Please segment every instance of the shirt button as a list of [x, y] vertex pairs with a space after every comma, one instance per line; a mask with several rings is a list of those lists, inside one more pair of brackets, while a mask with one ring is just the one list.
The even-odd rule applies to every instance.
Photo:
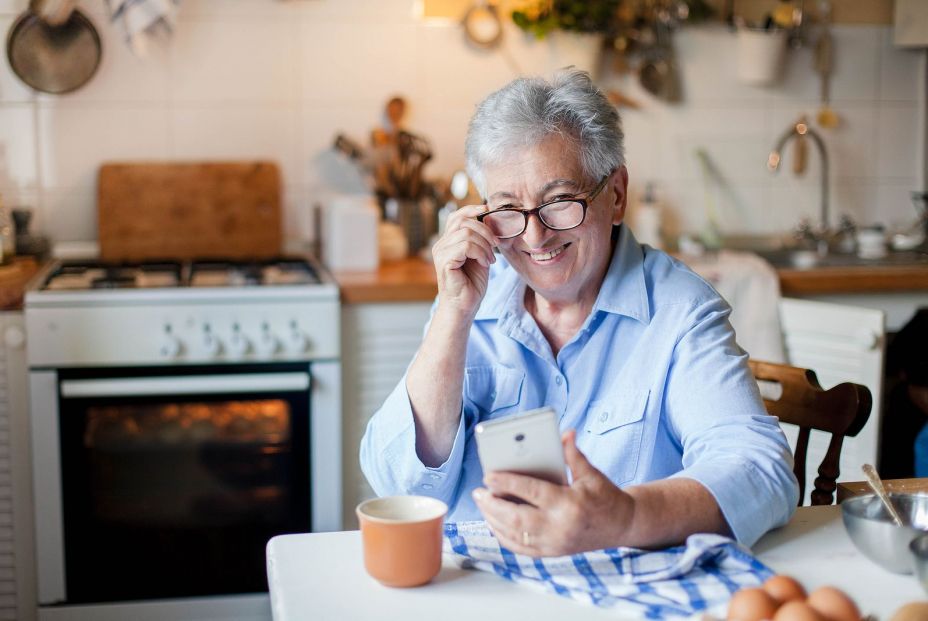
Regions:
[[441, 475], [439, 474], [433, 473], [429, 476], [433, 479], [437, 480], [441, 478]]
[[424, 489], [429, 490], [427, 489], [432, 489], [433, 487], [431, 484], [425, 483], [421, 485], [421, 488]]
[[601, 422], [605, 422], [608, 418], [609, 414], [607, 411], [605, 411], [601, 413], [600, 417], [599, 417]]
[[496, 399], [497, 394], [494, 390], [494, 392], [492, 392], [490, 396], [492, 400], [493, 399]]
[[562, 378], [561, 376], [557, 376], [555, 379], [555, 381], [557, 385], [561, 385], [562, 383]]

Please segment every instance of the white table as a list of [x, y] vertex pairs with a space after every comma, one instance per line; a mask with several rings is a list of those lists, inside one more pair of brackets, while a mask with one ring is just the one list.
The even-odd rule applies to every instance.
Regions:
[[[267, 552], [268, 577], [274, 621], [302, 621], [333, 619], [439, 619], [443, 621], [479, 621], [525, 619], [536, 621], [574, 619], [616, 619], [615, 613], [580, 604], [559, 596], [542, 593], [485, 572], [459, 569], [446, 558], [441, 573], [428, 586], [411, 589], [392, 589], [381, 585], [367, 575], [363, 567], [360, 536], [357, 531], [277, 536], [269, 542]], [[759, 558], [777, 572], [794, 576], [810, 590], [827, 583], [847, 591], [858, 602], [864, 614], [875, 613], [884, 621], [904, 602], [928, 599], [914, 577], [887, 572], [858, 553], [844, 530], [838, 506], [800, 508], [786, 527], [767, 534], [753, 549]]]

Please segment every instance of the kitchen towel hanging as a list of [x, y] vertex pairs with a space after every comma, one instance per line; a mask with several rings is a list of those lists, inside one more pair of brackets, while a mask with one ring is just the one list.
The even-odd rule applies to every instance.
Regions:
[[147, 53], [148, 38], [162, 33], [170, 36], [173, 29], [180, 0], [106, 0], [110, 13], [112, 23], [120, 25], [124, 29], [127, 42], [134, 53], [143, 58]]

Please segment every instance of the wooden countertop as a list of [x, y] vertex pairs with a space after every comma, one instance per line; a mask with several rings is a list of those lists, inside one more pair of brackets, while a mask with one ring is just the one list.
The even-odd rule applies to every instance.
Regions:
[[436, 277], [433, 265], [418, 258], [409, 258], [397, 261], [382, 262], [377, 271], [361, 272], [338, 271], [333, 274], [340, 288], [342, 303], [349, 304], [391, 302], [409, 302], [432, 301], [437, 293]]
[[777, 270], [780, 281], [781, 291], [784, 295], [803, 295], [837, 293], [891, 292], [928, 290], [928, 265], [894, 265], [888, 266], [829, 267], [804, 270], [790, 269], [781, 269]]
[[[900, 266], [828, 267], [803, 270], [791, 269], [778, 269], [782, 294], [795, 296], [834, 293], [869, 293], [899, 291], [928, 291], [928, 266]], [[437, 293], [436, 279], [433, 266], [416, 257], [402, 260], [382, 263], [376, 272], [336, 272], [334, 275], [341, 289], [342, 302], [347, 304], [356, 303], [432, 301]]]

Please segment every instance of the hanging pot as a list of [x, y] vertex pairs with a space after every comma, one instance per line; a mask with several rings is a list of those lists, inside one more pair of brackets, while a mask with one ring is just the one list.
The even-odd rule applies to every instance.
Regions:
[[11, 68], [20, 80], [37, 91], [54, 94], [62, 94], [76, 90], [89, 81], [99, 67], [102, 53], [102, 44], [98, 33], [90, 20], [80, 11], [74, 8], [74, 0], [31, 0], [29, 7], [11, 27], [7, 41], [7, 54]]

